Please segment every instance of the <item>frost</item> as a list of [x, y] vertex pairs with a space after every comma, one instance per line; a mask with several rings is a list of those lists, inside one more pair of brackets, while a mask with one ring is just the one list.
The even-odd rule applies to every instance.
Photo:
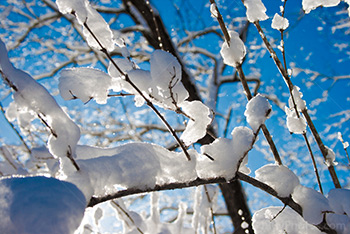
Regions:
[[256, 179], [261, 181], [265, 183], [271, 187], [277, 192], [280, 197], [289, 197], [293, 192], [294, 188], [300, 184], [298, 177], [289, 169], [286, 167], [282, 165], [274, 165], [270, 164], [262, 167], [257, 170], [256, 169], [255, 176], [256, 174]]
[[248, 128], [244, 127], [237, 127], [231, 132], [232, 139], [218, 138], [211, 144], [202, 146], [201, 149], [202, 154], [206, 154], [214, 158], [214, 162], [207, 158], [198, 159], [197, 166], [198, 164], [198, 174], [202, 177], [210, 177], [214, 174], [220, 175], [228, 180], [233, 178], [237, 170], [238, 164], [243, 158], [244, 154], [250, 150], [252, 146], [254, 135], [252, 131]]
[[254, 132], [256, 132], [260, 126], [264, 123], [268, 116], [271, 110], [271, 106], [266, 98], [258, 94], [250, 100], [246, 106], [246, 109], [244, 113], [247, 119], [247, 121], [252, 128]]
[[73, 233], [78, 227], [83, 217], [86, 205], [86, 201], [84, 196], [78, 188], [73, 184], [52, 178], [40, 177], [33, 177], [19, 178], [14, 177], [0, 180], [0, 213], [2, 218], [0, 222], [0, 230], [4, 233], [24, 233], [28, 234], [47, 233], [57, 234], [66, 233]]
[[180, 139], [184, 141], [185, 145], [189, 145], [196, 142], [198, 140], [205, 136], [207, 131], [207, 126], [211, 123], [212, 119], [210, 117], [210, 113], [211, 115], [209, 108], [199, 101], [195, 101], [189, 102], [186, 101], [181, 104], [181, 107], [184, 112], [192, 118], [188, 122], [185, 130], [182, 134]]
[[247, 9], [246, 14], [248, 21], [251, 21], [249, 22], [253, 23], [257, 21], [263, 21], [267, 19], [268, 19], [268, 17], [265, 12], [266, 12], [266, 8], [262, 2], [261, 0], [245, 0], [244, 3], [244, 4]]
[[292, 196], [293, 200], [297, 203], [302, 207], [303, 215], [304, 218], [308, 223], [316, 225], [321, 223], [323, 219], [324, 212], [326, 211], [330, 211], [331, 209], [327, 199], [320, 193], [313, 189], [305, 187], [301, 185], [298, 185], [294, 190]]
[[281, 16], [277, 13], [276, 13], [273, 18], [271, 27], [274, 29], [279, 30], [284, 30], [288, 28], [289, 24], [288, 19], [285, 18]]
[[308, 14], [312, 10], [316, 9], [318, 7], [322, 6], [326, 7], [330, 7], [337, 6], [340, 2], [340, 0], [303, 0], [302, 3], [303, 10]]
[[321, 234], [322, 232], [318, 230], [315, 226], [309, 224], [297, 213], [288, 207], [285, 208], [281, 207], [268, 207], [260, 210], [254, 213], [252, 220], [252, 225], [254, 230], [256, 234], [277, 233], [300, 234]]
[[29, 122], [34, 119], [29, 115], [35, 115], [40, 117], [41, 119], [50, 129], [51, 134], [48, 140], [48, 146], [51, 153], [57, 157], [66, 157], [67, 154], [74, 155], [76, 145], [80, 137], [80, 132], [79, 128], [67, 115], [60, 107], [55, 100], [43, 86], [35, 81], [30, 75], [19, 69], [16, 69], [11, 63], [8, 57], [6, 48], [4, 43], [0, 39], [0, 64], [4, 75], [9, 81], [15, 90], [13, 97], [14, 101], [11, 107], [11, 117], [19, 119], [22, 124], [25, 121]]
[[240, 38], [238, 33], [234, 31], [229, 31], [230, 39], [230, 45], [228, 45], [226, 41], [224, 42], [220, 51], [220, 53], [222, 57], [225, 64], [235, 67], [239, 64], [241, 64], [243, 59], [246, 54], [246, 50], [245, 46], [243, 42]]
[[91, 68], [72, 68], [63, 70], [60, 74], [59, 83], [59, 88], [60, 94], [64, 100], [69, 100], [77, 98], [86, 103], [93, 98], [100, 104], [106, 104], [107, 100], [108, 91], [111, 84], [111, 77], [107, 74], [99, 70]]

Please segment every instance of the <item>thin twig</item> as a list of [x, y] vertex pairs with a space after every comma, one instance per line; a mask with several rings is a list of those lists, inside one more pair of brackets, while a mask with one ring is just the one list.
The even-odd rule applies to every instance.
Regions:
[[212, 221], [213, 229], [213, 233], [215, 234], [217, 233], [216, 230], [215, 222], [214, 217], [214, 212], [212, 206], [212, 201], [211, 199], [206, 185], [204, 185], [204, 189], [205, 191], [206, 197], [208, 201], [210, 208], [211, 217]]
[[127, 73], [126, 73], [120, 69], [120, 68], [112, 58], [111, 56], [103, 46], [100, 41], [92, 31], [85, 21], [84, 23], [84, 27], [88, 30], [93, 37], [101, 48], [101, 50], [107, 57], [113, 65], [124, 78], [126, 82], [130, 84], [139, 95], [144, 99], [146, 103], [156, 114], [165, 125], [171, 134], [175, 139], [178, 143], [183, 151], [186, 157], [190, 162], [191, 158], [185, 146], [173, 129], [162, 114], [156, 108], [153, 104], [143, 93], [130, 79]]
[[[310, 145], [309, 141], [307, 137], [307, 133], [303, 132], [302, 134], [308, 149], [313, 164], [314, 170], [317, 180], [318, 185], [321, 193], [323, 194], [323, 191], [321, 182], [313, 152]], [[289, 88], [290, 96], [292, 101], [293, 107], [292, 107], [294, 110], [298, 119], [301, 119], [300, 113], [299, 113], [298, 109], [293, 92], [294, 87], [293, 86], [292, 82], [290, 81], [291, 82], [287, 82], [287, 84]], [[283, 70], [288, 71], [286, 59], [285, 49], [284, 36], [284, 29], [280, 29], [281, 39], [281, 49], [283, 60], [284, 68], [285, 69]], [[284, 17], [286, 4], [287, 0], [285, 0], [282, 9], [282, 17]], [[287, 78], [284, 78], [290, 80], [289, 76], [287, 72]]]
[[5, 111], [1, 102], [0, 103], [0, 109], [3, 114], [4, 117], [7, 123], [8, 123], [15, 133], [19, 138], [20, 140], [27, 150], [29, 154], [31, 154], [31, 150], [20, 133], [15, 127], [13, 123], [9, 121], [5, 114]]
[[[265, 45], [276, 65], [283, 78], [287, 85], [289, 89], [290, 93], [292, 93], [294, 86], [287, 72], [284, 68], [276, 53], [267, 39], [265, 34], [262, 29], [259, 23], [259, 21], [254, 22], [254, 24], [257, 28], [258, 32], [262, 39]], [[327, 160], [328, 151], [324, 145], [320, 137], [318, 132], [315, 127], [312, 120], [311, 119], [306, 108], [302, 109], [304, 110], [300, 110], [306, 119], [310, 129], [322, 153], [324, 160]], [[338, 178], [333, 165], [328, 165], [328, 169], [329, 171], [335, 187], [337, 188], [341, 188]], [[294, 107], [296, 107], [293, 96], [292, 94], [292, 99]], [[299, 115], [298, 111], [297, 110], [297, 115]]]
[[136, 224], [134, 220], [129, 214], [129, 213], [120, 206], [116, 201], [112, 200], [111, 203], [114, 205], [119, 209], [126, 215], [124, 216], [127, 216], [134, 226], [135, 226], [139, 233], [144, 234], [144, 233]]
[[[273, 154], [275, 161], [280, 165], [282, 165], [282, 161], [277, 149], [272, 138], [272, 137], [265, 124], [262, 124], [261, 128]], [[251, 100], [253, 97], [250, 90], [246, 79], [242, 68], [242, 63], [238, 64], [237, 63], [236, 70], [237, 70], [243, 87], [248, 100]], [[217, 17], [216, 17], [219, 23], [220, 27], [222, 31], [225, 36], [225, 39], [229, 46], [230, 46], [229, 42], [231, 40], [227, 29], [223, 21], [222, 15], [216, 5], [215, 0], [210, 0], [211, 4], [215, 4], [215, 8], [217, 13]]]

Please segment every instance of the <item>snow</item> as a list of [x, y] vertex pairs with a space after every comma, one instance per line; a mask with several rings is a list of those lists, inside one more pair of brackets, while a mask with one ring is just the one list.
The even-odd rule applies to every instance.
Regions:
[[302, 214], [304, 218], [308, 223], [316, 225], [321, 223], [323, 219], [324, 212], [329, 210], [330, 212], [331, 208], [327, 199], [320, 193], [313, 189], [299, 185], [297, 186], [296, 186], [292, 194], [292, 199], [302, 207]]
[[287, 127], [290, 133], [301, 134], [305, 133], [306, 131], [306, 125], [307, 127], [306, 121], [303, 116], [299, 115], [301, 117], [299, 118], [298, 118], [294, 110], [292, 110], [287, 107], [285, 107], [285, 111], [287, 116]]
[[212, 161], [206, 157], [204, 158], [199, 158], [197, 164], [197, 169], [199, 177], [211, 177], [214, 175], [220, 175], [228, 180], [233, 178], [239, 166], [239, 162], [243, 159], [244, 154], [248, 152], [251, 149], [254, 137], [253, 132], [249, 128], [243, 127], [235, 127], [231, 133], [232, 139], [222, 138], [218, 138], [212, 143], [208, 145], [203, 145], [201, 148], [201, 153], [206, 154], [215, 159]]
[[189, 95], [187, 91], [184, 87], [181, 81], [182, 71], [181, 66], [175, 57], [171, 54], [165, 51], [160, 50], [156, 50], [152, 53], [150, 61], [151, 71], [150, 69], [153, 84], [155, 84], [158, 90], [159, 95], [163, 98], [164, 105], [170, 107], [174, 104], [172, 104], [173, 100], [169, 97], [173, 96], [175, 100], [178, 104], [182, 103]]
[[107, 100], [108, 91], [111, 85], [111, 77], [107, 74], [97, 69], [91, 68], [69, 68], [71, 69], [66, 69], [60, 72], [59, 84], [59, 88], [60, 94], [64, 100], [69, 100], [77, 98], [86, 103], [93, 98], [99, 104], [106, 104]]
[[330, 148], [326, 146], [325, 146], [327, 150], [327, 152], [325, 164], [328, 166], [334, 165], [333, 166], [337, 164], [335, 161], [335, 158], [336, 156], [333, 150]]
[[297, 86], [294, 86], [292, 92], [296, 107], [297, 108], [295, 109], [292, 98], [291, 96], [288, 101], [289, 107], [285, 106], [285, 110], [287, 117], [287, 124], [288, 130], [292, 133], [298, 134], [302, 134], [306, 132], [307, 123], [306, 122], [305, 118], [300, 113], [299, 115], [299, 119], [296, 113], [296, 110], [299, 112], [306, 109], [306, 102], [302, 99], [303, 95], [299, 90], [301, 89]]
[[284, 30], [288, 28], [289, 24], [289, 23], [288, 19], [285, 18], [281, 16], [277, 13], [276, 13], [273, 18], [271, 27], [274, 29], [279, 30]]
[[30, 75], [19, 69], [16, 69], [11, 63], [8, 57], [6, 48], [4, 43], [0, 39], [0, 65], [5, 76], [9, 81], [10, 84], [15, 87], [13, 97], [14, 101], [11, 105], [10, 112], [8, 116], [10, 121], [12, 121], [16, 118], [20, 120], [22, 125], [25, 121], [27, 125], [34, 119], [34, 115], [40, 117], [50, 128], [51, 135], [49, 136], [48, 145], [50, 152], [57, 157], [66, 157], [68, 153], [74, 155], [76, 145], [80, 137], [80, 129], [59, 106], [55, 100], [44, 87], [33, 79]]
[[349, 147], [349, 143], [343, 140], [343, 138], [341, 132], [338, 132], [338, 140], [340, 140], [342, 144], [344, 149], [347, 149]]
[[207, 131], [207, 127], [212, 121], [211, 117], [210, 116], [211, 113], [208, 107], [203, 104], [203, 103], [199, 101], [194, 101], [190, 102], [185, 101], [181, 105], [182, 110], [188, 115], [192, 118], [188, 122], [185, 129], [180, 138], [184, 143], [185, 145], [189, 145], [204, 137], [205, 136]]
[[77, 19], [79, 24], [83, 26], [83, 33], [89, 45], [90, 46], [97, 49], [102, 49], [95, 39], [89, 31], [84, 25], [85, 22], [91, 30], [98, 39], [104, 48], [109, 51], [113, 51], [115, 47], [115, 43], [112, 32], [109, 26], [103, 18], [90, 4], [87, 0], [56, 0], [56, 4], [58, 8], [61, 13], [66, 14], [74, 13]]
[[268, 113], [269, 114], [271, 110], [271, 106], [266, 98], [258, 94], [249, 101], [246, 106], [246, 110], [245, 110], [244, 114], [246, 117], [247, 121], [252, 128], [255, 133], [263, 123], [264, 124], [265, 121], [268, 117]]
[[217, 10], [217, 7], [215, 3], [211, 3], [210, 7], [211, 17], [216, 18], [218, 17], [219, 13]]
[[[256, 234], [276, 233], [301, 234], [321, 234], [322, 232], [318, 230], [315, 226], [309, 224], [297, 213], [288, 207], [285, 208], [281, 207], [268, 207], [260, 210], [254, 213], [252, 220], [252, 225], [254, 230]], [[280, 213], [278, 212], [283, 211]]]
[[247, 18], [249, 22], [253, 23], [257, 21], [263, 21], [267, 19], [268, 19], [268, 17], [265, 12], [266, 12], [266, 8], [262, 2], [261, 0], [244, 0], [244, 4], [247, 9], [246, 14]]
[[72, 233], [78, 228], [83, 217], [86, 205], [86, 201], [84, 196], [76, 186], [70, 183], [51, 178], [39, 176], [35, 177], [17, 177], [7, 178], [0, 180], [0, 212], [1, 216], [0, 225], [0, 230], [4, 233], [19, 233], [26, 234], [49, 233], [55, 234]]
[[238, 33], [234, 31], [229, 31], [230, 39], [230, 45], [228, 45], [226, 41], [223, 44], [221, 48], [220, 53], [223, 59], [223, 62], [228, 65], [235, 67], [239, 64], [241, 64], [243, 59], [244, 58], [246, 54], [246, 50], [245, 46], [243, 42], [240, 38]]
[[269, 165], [264, 165], [264, 166], [255, 171], [256, 179], [262, 182], [263, 182], [271, 187], [277, 192], [280, 197], [289, 197], [293, 192], [295, 187], [299, 185], [300, 183], [298, 178], [291, 170], [286, 167], [282, 165], [278, 165], [268, 164]]
[[350, 190], [346, 189], [333, 189], [329, 191], [328, 196], [328, 200], [332, 210], [335, 213], [331, 213], [327, 214], [326, 219], [329, 226], [334, 228], [337, 232], [341, 234], [345, 234], [350, 232]]
[[[196, 161], [197, 153], [193, 150], [188, 151], [194, 160], [188, 161], [183, 152], [172, 152], [158, 145], [145, 143], [128, 143], [115, 148], [111, 148], [107, 149], [84, 146], [79, 146], [77, 150], [77, 163], [81, 168], [81, 172], [71, 171], [64, 171], [68, 177], [67, 180], [77, 185], [84, 193], [88, 197], [95, 195], [102, 195], [117, 191], [121, 188], [131, 188], [136, 187], [140, 188], [153, 187], [157, 184], [160, 185], [172, 182], [185, 182], [197, 178], [196, 167]], [[84, 155], [86, 153], [91, 155]]]
[[340, 0], [303, 0], [302, 3], [303, 10], [304, 10], [306, 14], [310, 13], [310, 12], [318, 7], [322, 6], [326, 7], [330, 7], [337, 6], [340, 2]]
[[[300, 112], [305, 109], [306, 109], [306, 102], [302, 99], [303, 95], [301, 91], [300, 93], [300, 88], [298, 86], [294, 86], [292, 92], [295, 103], [297, 107], [297, 110]], [[290, 97], [288, 101], [290, 107], [292, 108], [293, 106], [292, 98]]]

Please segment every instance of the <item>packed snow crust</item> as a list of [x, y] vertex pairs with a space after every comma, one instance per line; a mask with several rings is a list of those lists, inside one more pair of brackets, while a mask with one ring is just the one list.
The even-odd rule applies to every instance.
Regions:
[[84, 196], [80, 190], [74, 185], [68, 182], [58, 180], [53, 178], [49, 178], [40, 176], [34, 177], [16, 177], [0, 179], [0, 212], [1, 216], [0, 223], [0, 227], [1, 233], [8, 234], [13, 233], [30, 234], [47, 233], [54, 234], [73, 233], [78, 228], [83, 217], [86, 206], [86, 201]]

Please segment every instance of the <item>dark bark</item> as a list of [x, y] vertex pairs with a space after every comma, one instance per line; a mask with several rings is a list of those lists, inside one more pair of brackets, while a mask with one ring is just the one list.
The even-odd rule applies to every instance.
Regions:
[[[150, 10], [149, 5], [146, 4], [145, 0], [123, 0], [124, 5], [128, 13], [138, 25], [140, 23], [137, 17], [130, 9], [131, 5], [135, 7], [142, 15], [148, 26], [149, 30], [142, 31], [144, 36], [152, 47], [156, 49], [162, 49], [171, 53], [177, 58], [182, 67], [182, 83], [190, 94], [189, 100], [201, 100], [199, 93], [196, 88], [196, 87], [192, 82], [191, 76], [185, 68], [183, 61], [173, 43], [166, 29], [160, 16]], [[240, 181], [237, 180], [230, 183], [223, 183], [219, 185], [224, 198], [230, 218], [231, 218], [235, 231], [234, 233], [245, 233], [245, 230], [241, 226], [243, 215], [245, 221], [249, 224], [249, 233], [254, 233], [254, 232], [251, 226], [251, 215], [242, 186]], [[213, 135], [215, 135], [211, 128], [207, 130], [212, 133], [206, 135], [203, 139], [199, 140], [199, 144], [208, 144], [214, 141]], [[239, 210], [242, 210], [243, 214], [241, 217], [238, 213]], [[159, 34], [160, 39], [157, 38]], [[161, 42], [162, 46], [159, 46]]]

